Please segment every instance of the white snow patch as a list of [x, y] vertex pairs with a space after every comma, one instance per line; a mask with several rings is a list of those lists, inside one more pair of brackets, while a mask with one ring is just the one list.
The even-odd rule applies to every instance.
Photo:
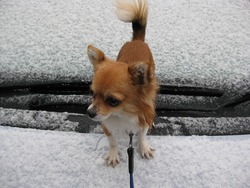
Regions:
[[[115, 59], [123, 43], [130, 40], [132, 31], [131, 24], [123, 23], [116, 18], [112, 1], [95, 0], [51, 1], [27, 0], [20, 1], [16, 0], [2, 0], [0, 10], [0, 83], [6, 85], [48, 82], [91, 80], [92, 66], [88, 59], [86, 52], [87, 45], [92, 44], [103, 50], [109, 56]], [[156, 64], [157, 78], [166, 84], [180, 84], [227, 89], [233, 91], [249, 89], [250, 83], [250, 53], [249, 49], [250, 43], [250, 24], [249, 20], [250, 14], [250, 4], [248, 0], [231, 1], [227, 0], [212, 0], [208, 1], [184, 0], [179, 2], [171, 1], [155, 0], [149, 2], [149, 16], [146, 39], [152, 50]]]
[[[108, 151], [108, 143], [106, 137], [100, 134], [82, 134], [69, 132], [47, 131], [4, 127], [0, 126], [0, 187], [93, 187], [129, 187], [129, 179], [127, 159], [127, 152], [128, 142], [124, 141], [120, 142], [120, 155], [121, 163], [115, 168], [107, 167], [102, 157]], [[250, 171], [250, 135], [243, 136], [228, 136], [210, 137], [204, 136], [200, 137], [196, 136], [187, 137], [153, 136], [148, 137], [150, 144], [156, 149], [155, 158], [152, 160], [145, 160], [141, 158], [138, 152], [138, 142], [135, 143], [135, 168], [134, 177], [135, 187], [233, 187], [238, 187], [245, 188], [249, 187]]]
[[48, 129], [53, 130], [75, 131], [76, 128], [78, 124], [79, 123], [75, 122], [67, 121], [67, 119], [69, 115], [70, 114], [66, 112], [62, 113], [57, 112], [39, 111], [20, 110], [1, 108], [0, 106], [0, 125], [12, 125], [10, 126], [18, 125], [19, 127], [28, 128]]

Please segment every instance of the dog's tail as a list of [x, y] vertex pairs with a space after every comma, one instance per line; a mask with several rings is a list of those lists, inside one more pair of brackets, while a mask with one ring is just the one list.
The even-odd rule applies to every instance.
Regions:
[[117, 10], [116, 13], [119, 20], [126, 22], [132, 22], [133, 33], [133, 37], [132, 40], [140, 40], [144, 41], [145, 37], [147, 21], [148, 11], [148, 4], [147, 0], [116, 0], [116, 6]]

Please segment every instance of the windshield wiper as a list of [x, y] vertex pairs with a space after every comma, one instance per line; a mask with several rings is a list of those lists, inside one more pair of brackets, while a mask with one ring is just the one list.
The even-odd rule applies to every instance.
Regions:
[[[244, 110], [240, 106], [245, 103], [249, 104], [250, 96], [250, 92], [243, 95], [236, 95], [232, 97], [225, 96], [223, 91], [218, 89], [188, 86], [160, 85], [159, 94], [157, 98], [157, 104], [156, 109], [158, 116], [189, 117], [239, 117], [250, 117], [250, 109], [249, 105], [244, 105]], [[69, 112], [85, 114], [90, 101], [90, 89], [89, 91], [90, 82], [77, 82], [75, 83], [42, 84], [38, 85], [22, 86], [0, 86], [0, 107], [33, 110], [40, 110], [62, 112]], [[175, 99], [180, 101], [177, 105], [175, 101], [172, 101], [172, 97], [180, 97]]]

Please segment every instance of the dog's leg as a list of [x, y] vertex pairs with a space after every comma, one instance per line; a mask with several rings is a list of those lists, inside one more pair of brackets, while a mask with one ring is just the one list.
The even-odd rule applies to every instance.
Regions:
[[107, 137], [109, 142], [109, 151], [104, 157], [104, 158], [107, 162], [108, 167], [110, 164], [113, 167], [115, 167], [119, 162], [118, 148], [118, 144], [116, 140], [113, 135], [111, 135]]
[[148, 143], [146, 139], [146, 135], [148, 130], [148, 125], [147, 127], [143, 127], [138, 133], [139, 148], [141, 156], [143, 157], [141, 158], [145, 158], [149, 159], [153, 158], [154, 151], [155, 151]]
[[113, 135], [109, 132], [105, 126], [106, 125], [102, 125], [103, 130], [108, 139], [109, 143], [109, 151], [104, 157], [104, 158], [107, 162], [107, 165], [110, 166], [115, 167], [119, 162], [120, 161], [118, 153], [118, 143]]

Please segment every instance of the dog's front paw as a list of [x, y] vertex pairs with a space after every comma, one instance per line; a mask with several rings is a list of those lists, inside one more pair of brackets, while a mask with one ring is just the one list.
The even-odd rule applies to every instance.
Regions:
[[110, 166], [110, 165], [114, 168], [120, 161], [118, 153], [118, 149], [112, 148], [110, 148], [109, 153], [107, 153], [104, 157], [104, 158], [106, 161], [108, 166]]
[[139, 147], [141, 156], [142, 156], [142, 158], [150, 159], [154, 157], [153, 155], [154, 155], [155, 148], [154, 150], [148, 143], [144, 141], [145, 142], [141, 142]]

